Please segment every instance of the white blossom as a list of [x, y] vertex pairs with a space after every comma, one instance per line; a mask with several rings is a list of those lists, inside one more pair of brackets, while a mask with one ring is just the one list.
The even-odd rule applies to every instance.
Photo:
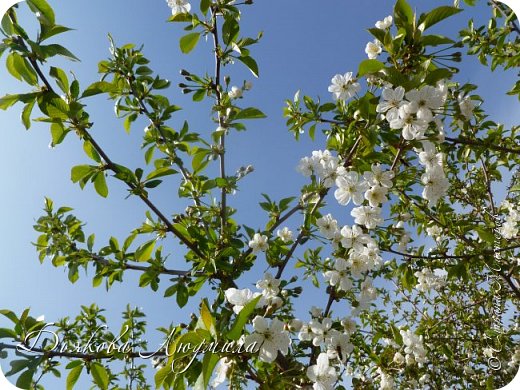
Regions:
[[350, 335], [351, 335], [356, 332], [357, 326], [356, 322], [351, 318], [349, 317], [347, 317], [342, 320], [341, 319], [341, 324], [344, 328], [345, 332]]
[[262, 295], [266, 297], [272, 297], [277, 295], [280, 291], [279, 286], [281, 281], [279, 279], [275, 279], [270, 273], [266, 272], [263, 278], [256, 283], [256, 287], [262, 291]]
[[242, 89], [236, 86], [234, 86], [230, 89], [232, 90], [228, 92], [228, 96], [232, 99], [237, 99], [243, 96], [243, 92]]
[[312, 344], [315, 346], [319, 346], [323, 344], [329, 336], [329, 332], [331, 331], [332, 324], [332, 320], [329, 318], [324, 318], [321, 322], [315, 318], [309, 322], [309, 327], [312, 333]]
[[368, 42], [365, 49], [365, 53], [366, 53], [369, 59], [376, 59], [378, 55], [382, 52], [382, 49], [381, 42], [377, 39], [372, 42]]
[[245, 345], [250, 345], [256, 342], [256, 348], [259, 349], [259, 356], [260, 360], [269, 363], [273, 362], [276, 358], [279, 351], [283, 355], [287, 355], [290, 342], [290, 338], [288, 332], [284, 330], [284, 323], [276, 318], [273, 318], [270, 324], [264, 317], [256, 316], [253, 320], [254, 333], [246, 337], [245, 341]]
[[398, 109], [406, 103], [403, 100], [405, 93], [405, 89], [400, 86], [393, 89], [391, 87], [383, 89], [382, 94], [383, 101], [382, 101], [377, 105], [376, 110], [379, 113], [386, 113], [385, 116], [388, 122], [399, 117]]
[[328, 91], [332, 93], [335, 100], [347, 100], [354, 96], [358, 92], [360, 91], [361, 87], [359, 83], [355, 79], [352, 72], [348, 72], [343, 75], [337, 74], [332, 78], [331, 83], [333, 83], [329, 86]]
[[191, 9], [191, 7], [190, 3], [184, 0], [167, 0], [168, 5], [172, 10], [172, 15], [175, 15], [181, 13], [189, 13]]
[[258, 253], [256, 252], [262, 251], [263, 252], [267, 250], [269, 246], [267, 236], [263, 235], [259, 233], [255, 233], [252, 240], [249, 241], [249, 246], [252, 250], [253, 253]]
[[465, 96], [461, 93], [458, 97], [458, 103], [461, 113], [467, 120], [471, 120], [473, 116], [473, 112], [476, 106], [469, 96]]
[[389, 200], [386, 196], [388, 192], [388, 189], [384, 187], [380, 186], [374, 186], [365, 192], [365, 199], [369, 201], [369, 205], [373, 207], [379, 206], [380, 204], [384, 203]]
[[284, 227], [284, 228], [280, 230], [279, 228], [277, 231], [277, 236], [285, 243], [293, 241], [293, 233], [288, 227]]
[[435, 204], [446, 192], [449, 187], [449, 181], [446, 177], [441, 167], [436, 167], [438, 168], [428, 170], [422, 175], [421, 180], [425, 186], [422, 193], [423, 198], [429, 201], [430, 205]]
[[400, 330], [400, 334], [402, 335], [403, 341], [405, 348], [404, 352], [406, 353], [407, 361], [407, 365], [413, 364], [413, 362], [417, 362], [421, 367], [426, 361], [426, 351], [423, 344], [423, 336], [416, 335], [413, 331], [409, 330]]
[[329, 366], [329, 361], [327, 353], [320, 353], [317, 359], [317, 364], [311, 366], [307, 368], [307, 376], [313, 383], [314, 381], [313, 388], [315, 390], [333, 390], [338, 377], [338, 375], [334, 367]]
[[227, 378], [227, 375], [232, 363], [232, 360], [227, 357], [223, 357], [225, 358], [220, 359], [215, 369], [215, 376], [210, 383], [210, 388], [215, 388], [224, 383]]
[[371, 167], [371, 171], [364, 172], [364, 177], [367, 183], [371, 186], [381, 186], [387, 188], [391, 188], [393, 185], [392, 180], [394, 177], [394, 172], [391, 170], [385, 171], [384, 172], [379, 164], [373, 164]]
[[389, 28], [392, 24], [393, 20], [393, 17], [390, 15], [386, 17], [381, 21], [378, 21], [375, 23], [375, 27], [379, 29], [385, 29]]
[[373, 229], [383, 223], [383, 219], [381, 216], [381, 208], [377, 207], [365, 206], [360, 206], [355, 208], [351, 211], [351, 215], [355, 218], [355, 223], [359, 225], [364, 225], [368, 229]]
[[364, 180], [360, 181], [357, 172], [347, 172], [345, 175], [341, 176], [336, 179], [336, 184], [338, 188], [335, 191], [334, 195], [336, 199], [340, 205], [346, 205], [352, 201], [356, 205], [361, 205], [363, 202], [363, 194], [368, 188], [368, 184]]
[[340, 232], [342, 237], [341, 242], [343, 248], [348, 249], [352, 249], [356, 251], [362, 251], [364, 244], [370, 243], [370, 237], [366, 234], [364, 234], [362, 228], [357, 225], [353, 225], [352, 227], [348, 226], [343, 227]]
[[350, 343], [350, 335], [336, 331], [332, 335], [327, 341], [327, 355], [329, 359], [337, 359], [344, 363], [346, 362], [347, 356], [353, 351], [354, 347], [352, 343]]
[[335, 262], [333, 270], [326, 271], [324, 274], [325, 281], [329, 283], [332, 286], [338, 286], [338, 289], [344, 291], [349, 291], [352, 287], [352, 282], [350, 278], [350, 272], [348, 272], [348, 263], [344, 259], [338, 258]]
[[[260, 293], [254, 293], [249, 289], [242, 289], [230, 288], [225, 291], [225, 296], [227, 301], [233, 305], [233, 311], [238, 315], [245, 305], [255, 298], [261, 295]], [[261, 307], [265, 305], [265, 301], [261, 298], [258, 303], [256, 307]]]
[[327, 239], [332, 239], [335, 235], [337, 230], [338, 230], [337, 222], [338, 221], [333, 218], [331, 214], [328, 214], [318, 219], [317, 219], [316, 223], [319, 229], [320, 233], [324, 235]]

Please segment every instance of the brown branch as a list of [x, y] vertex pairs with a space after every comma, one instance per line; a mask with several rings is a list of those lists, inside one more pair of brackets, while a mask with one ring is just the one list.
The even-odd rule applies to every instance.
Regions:
[[[141, 193], [138, 193], [139, 198], [147, 205], [166, 226], [168, 230], [173, 234], [190, 249], [201, 258], [205, 258], [204, 254], [201, 252], [196, 244], [187, 238], [183, 236], [179, 230], [175, 228], [168, 218], [157, 208], [153, 202], [148, 199], [148, 197]], [[98, 154], [102, 157], [105, 162], [106, 168], [117, 174], [119, 170], [117, 166], [108, 156], [105, 152], [86, 129], [76, 125], [76, 128], [82, 136], [90, 142]], [[35, 70], [42, 81], [46, 86], [49, 92], [56, 94], [45, 75], [44, 75], [36, 61], [33, 59], [30, 61]], [[137, 189], [136, 185], [130, 182], [124, 181], [131, 190], [135, 190]]]
[[445, 140], [454, 144], [459, 144], [475, 146], [482, 147], [487, 149], [491, 149], [497, 151], [501, 151], [515, 154], [520, 155], [520, 149], [514, 149], [506, 147], [489, 144], [486, 144], [476, 140], [472, 140], [467, 138], [457, 138], [445, 137]]

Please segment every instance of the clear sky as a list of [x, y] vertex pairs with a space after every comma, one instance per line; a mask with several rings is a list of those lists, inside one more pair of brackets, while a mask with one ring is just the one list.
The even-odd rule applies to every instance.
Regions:
[[[48, 261], [40, 265], [32, 242], [38, 237], [32, 226], [41, 213], [44, 195], [50, 197], [56, 205], [73, 207], [78, 218], [88, 223], [85, 229], [88, 234], [95, 232], [99, 247], [106, 244], [111, 235], [122, 239], [144, 221], [144, 207], [136, 197], [125, 200], [126, 191], [119, 181], [109, 180], [109, 199], [101, 199], [90, 185], [83, 191], [69, 180], [71, 166], [88, 162], [72, 133], [63, 144], [49, 150], [50, 135], [47, 126], [35, 123], [28, 133], [19, 121], [22, 106], [18, 105], [6, 112], [0, 111], [0, 161], [2, 184], [0, 188], [0, 240], [1, 245], [0, 308], [8, 308], [18, 313], [30, 306], [33, 317], [44, 313], [47, 321], [77, 314], [81, 305], [96, 303], [107, 310], [107, 317], [114, 330], [119, 329], [120, 315], [127, 303], [141, 307], [148, 314], [150, 343], [157, 342], [155, 327], [181, 322], [199, 303], [196, 297], [188, 308], [178, 309], [174, 299], [162, 299], [165, 283], [157, 293], [137, 287], [138, 275], [125, 274], [125, 284], [115, 285], [108, 293], [102, 288], [92, 289], [90, 275], [71, 285], [63, 268], [56, 269]], [[264, 191], [274, 199], [296, 195], [306, 180], [294, 171], [299, 159], [314, 150], [323, 148], [322, 137], [313, 142], [304, 137], [298, 144], [287, 131], [282, 113], [285, 99], [290, 99], [299, 88], [303, 94], [329, 100], [328, 85], [333, 74], [357, 70], [358, 63], [365, 58], [364, 47], [371, 38], [366, 29], [392, 12], [393, 0], [332, 0], [319, 2], [306, 0], [264, 0], [244, 9], [241, 26], [244, 34], [254, 36], [259, 31], [264, 31], [264, 38], [252, 51], [260, 66], [260, 79], [255, 79], [239, 64], [232, 68], [233, 84], [241, 85], [243, 79], [252, 81], [254, 86], [240, 104], [259, 107], [269, 118], [249, 123], [248, 132], [232, 134], [228, 141], [229, 171], [233, 172], [241, 166], [252, 164], [256, 171], [241, 181], [241, 190], [230, 199], [231, 206], [239, 208], [238, 222], [260, 229], [266, 221], [265, 214], [257, 205]], [[107, 34], [111, 33], [118, 44], [131, 42], [144, 45], [144, 53], [151, 61], [150, 67], [173, 83], [167, 94], [172, 102], [184, 108], [175, 114], [170, 125], [177, 128], [186, 119], [200, 134], [209, 134], [214, 127], [209, 115], [208, 104], [193, 103], [174, 86], [182, 81], [178, 70], [184, 68], [196, 73], [212, 72], [211, 43], [202, 40], [194, 52], [187, 56], [180, 53], [177, 41], [182, 34], [181, 25], [166, 23], [171, 11], [164, 0], [49, 1], [56, 11], [57, 22], [76, 29], [56, 39], [83, 60], [79, 63], [52, 60], [52, 65], [75, 72], [83, 88], [98, 79], [97, 62], [109, 56]], [[145, 164], [139, 148], [145, 121], [136, 122], [129, 137], [124, 131], [122, 122], [113, 117], [113, 102], [93, 98], [87, 109], [94, 123], [93, 135], [114, 160], [134, 168]], [[472, 58], [463, 64], [457, 80], [479, 85], [479, 95], [492, 98], [484, 106], [494, 120], [509, 125], [519, 122], [518, 101], [504, 94], [516, 79], [514, 73], [490, 72]], [[472, 18], [483, 20], [488, 10], [482, 6], [469, 9], [437, 27], [437, 32], [452, 36]], [[169, 214], [184, 210], [184, 203], [177, 200], [174, 180], [150, 195]], [[0, 68], [0, 95], [27, 91], [28, 87], [12, 78], [2, 64]], [[419, 13], [450, 1], [410, 1]], [[243, 281], [241, 288], [250, 287], [261, 275], [266, 262], [259, 256], [257, 274]], [[299, 307], [323, 306], [325, 302], [311, 298]], [[183, 261], [173, 252], [169, 266], [176, 269]], [[20, 11], [22, 26], [30, 22], [29, 13]], [[351, 223], [350, 218], [344, 210], [341, 224]], [[295, 229], [299, 221], [297, 216], [289, 226]], [[0, 317], [0, 327], [8, 324]]]

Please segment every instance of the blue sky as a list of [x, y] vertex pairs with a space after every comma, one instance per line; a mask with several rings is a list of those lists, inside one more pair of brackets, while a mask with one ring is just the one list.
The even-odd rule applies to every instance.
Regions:
[[[76, 216], [87, 223], [86, 232], [95, 232], [99, 245], [105, 245], [111, 235], [122, 239], [143, 221], [145, 209], [137, 198], [124, 199], [126, 192], [120, 182], [109, 180], [110, 196], [102, 200], [90, 185], [83, 191], [69, 180], [71, 166], [88, 162], [73, 134], [55, 149], [49, 149], [50, 134], [46, 126], [35, 123], [27, 133], [19, 120], [21, 105], [6, 112], [0, 111], [2, 188], [0, 192], [0, 233], [2, 248], [0, 282], [0, 308], [8, 308], [18, 313], [28, 306], [34, 316], [45, 314], [47, 321], [78, 314], [80, 305], [96, 303], [107, 310], [107, 316], [114, 329], [119, 329], [120, 314], [128, 303], [142, 307], [148, 315], [150, 342], [156, 341], [154, 328], [183, 320], [198, 305], [198, 298], [187, 308], [179, 309], [173, 299], [162, 299], [163, 286], [157, 293], [137, 287], [138, 275], [127, 273], [124, 284], [114, 286], [108, 293], [102, 288], [92, 289], [90, 274], [71, 286], [63, 268], [57, 269], [47, 262], [40, 266], [32, 243], [37, 237], [31, 226], [41, 214], [44, 196], [51, 197], [57, 206], [66, 205], [74, 208]], [[241, 26], [244, 34], [254, 36], [261, 30], [265, 36], [252, 51], [260, 66], [260, 79], [255, 79], [239, 63], [232, 68], [233, 84], [240, 85], [243, 80], [251, 80], [254, 86], [241, 103], [245, 106], [258, 106], [269, 118], [248, 124], [248, 133], [233, 133], [228, 142], [229, 172], [233, 172], [241, 166], [252, 164], [256, 171], [241, 181], [241, 190], [229, 200], [238, 209], [237, 220], [250, 226], [261, 227], [267, 219], [257, 205], [263, 191], [275, 199], [296, 195], [305, 179], [296, 173], [295, 166], [300, 158], [324, 147], [320, 136], [315, 143], [305, 137], [297, 144], [287, 130], [282, 113], [285, 99], [290, 99], [299, 88], [303, 94], [329, 100], [328, 85], [333, 74], [356, 70], [358, 63], [365, 58], [364, 47], [371, 37], [366, 30], [391, 12], [393, 1], [369, 0], [332, 0], [325, 2], [302, 0], [265, 0], [245, 8]], [[185, 119], [201, 134], [208, 134], [215, 128], [209, 116], [208, 103], [194, 104], [174, 86], [182, 80], [178, 69], [185, 68], [194, 73], [212, 72], [211, 43], [202, 40], [194, 52], [187, 56], [180, 53], [177, 42], [182, 33], [180, 25], [166, 23], [170, 11], [164, 0], [142, 1], [133, 0], [89, 1], [49, 1], [56, 11], [57, 22], [76, 29], [56, 39], [82, 59], [80, 63], [57, 61], [51, 64], [75, 72], [83, 89], [98, 79], [97, 62], [109, 56], [107, 33], [111, 33], [118, 45], [130, 42], [144, 45], [144, 53], [151, 61], [150, 67], [163, 77], [171, 80], [174, 87], [167, 92], [171, 101], [184, 109], [172, 118], [171, 126], [179, 127]], [[93, 135], [114, 160], [135, 168], [144, 163], [139, 147], [145, 122], [137, 122], [127, 136], [120, 121], [113, 117], [113, 102], [91, 98], [88, 109], [95, 124]], [[515, 79], [514, 73], [490, 72], [470, 57], [457, 77], [457, 81], [477, 83], [481, 96], [493, 98], [483, 106], [495, 120], [510, 125], [519, 122], [516, 98], [504, 95]], [[471, 17], [481, 20], [487, 15], [487, 9], [471, 8], [436, 28], [439, 33], [453, 36]], [[150, 195], [169, 214], [183, 210], [185, 205], [176, 199], [175, 180]], [[12, 78], [2, 64], [0, 68], [0, 95], [27, 91], [27, 86]], [[421, 12], [450, 1], [410, 1]], [[260, 278], [265, 262], [260, 256], [256, 275], [243, 281], [243, 288]], [[20, 11], [22, 26], [30, 22], [29, 13]], [[182, 260], [173, 253], [171, 267], [175, 268]], [[350, 223], [350, 217], [344, 211], [341, 224]], [[299, 221], [297, 216], [289, 226], [294, 229]], [[7, 324], [0, 318], [0, 327]], [[311, 304], [325, 305], [317, 300]]]

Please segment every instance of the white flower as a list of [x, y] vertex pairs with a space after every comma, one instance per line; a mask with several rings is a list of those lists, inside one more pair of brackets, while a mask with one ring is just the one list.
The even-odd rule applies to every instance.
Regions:
[[232, 90], [228, 92], [228, 96], [232, 99], [237, 99], [243, 96], [243, 90], [236, 86], [234, 86], [230, 89]]
[[266, 297], [270, 297], [275, 296], [279, 293], [279, 286], [281, 281], [279, 279], [275, 279], [270, 273], [266, 272], [262, 280], [260, 280], [256, 283], [256, 287], [262, 291], [262, 295]]
[[338, 289], [344, 291], [349, 291], [352, 287], [352, 282], [351, 282], [348, 270], [348, 264], [344, 259], [338, 258], [335, 262], [334, 266], [334, 270], [325, 271], [324, 276], [325, 280], [332, 286], [338, 286]]
[[337, 359], [344, 363], [345, 363], [348, 354], [349, 354], [353, 351], [354, 347], [352, 343], [350, 343], [350, 337], [348, 334], [342, 333], [336, 331], [329, 339], [327, 343], [327, 355], [329, 359]]
[[293, 235], [292, 231], [290, 231], [288, 227], [284, 227], [284, 228], [280, 230], [279, 228], [277, 231], [277, 236], [285, 243], [293, 241]]
[[393, 390], [395, 385], [394, 380], [392, 376], [384, 372], [379, 368], [378, 367], [377, 371], [379, 374], [380, 381], [380, 385], [379, 390]]
[[420, 272], [418, 271], [414, 273], [418, 281], [417, 285], [414, 287], [418, 290], [423, 292], [427, 292], [432, 289], [436, 289], [440, 287], [444, 284], [444, 278], [441, 277], [434, 274], [431, 269], [427, 268], [423, 268]]
[[405, 89], [400, 86], [394, 89], [390, 88], [384, 88], [382, 92], [382, 97], [384, 100], [377, 105], [376, 110], [379, 113], [386, 113], [385, 115], [388, 122], [394, 119], [398, 119], [398, 111], [401, 106], [405, 104], [403, 100], [405, 93]]
[[314, 383], [313, 388], [315, 390], [333, 390], [338, 377], [337, 373], [334, 367], [329, 366], [329, 361], [327, 353], [320, 353], [317, 359], [317, 364], [312, 366], [308, 367], [307, 372], [307, 377]]
[[359, 181], [359, 175], [355, 172], [348, 172], [341, 176], [336, 179], [336, 184], [338, 187], [335, 192], [334, 195], [336, 199], [340, 205], [347, 205], [351, 200], [355, 205], [359, 205], [363, 203], [363, 194], [368, 188], [368, 184], [364, 181]]
[[390, 15], [386, 17], [381, 21], [378, 21], [375, 23], [375, 27], [379, 29], [385, 29], [389, 28], [392, 24], [393, 20], [393, 17]]
[[327, 214], [316, 221], [316, 223], [319, 229], [320, 233], [324, 235], [327, 239], [332, 239], [335, 235], [338, 229], [337, 222], [337, 220], [333, 219], [332, 215], [331, 214]]
[[461, 113], [467, 120], [471, 120], [473, 116], [473, 112], [476, 106], [473, 102], [469, 96], [465, 96], [461, 93], [458, 97], [458, 103]]
[[377, 39], [372, 42], [368, 42], [365, 49], [365, 53], [366, 53], [369, 59], [376, 59], [378, 55], [382, 52], [382, 47], [380, 42]]
[[392, 119], [390, 122], [390, 127], [393, 129], [402, 129], [402, 135], [404, 139], [409, 140], [417, 139], [422, 138], [428, 126], [428, 122], [416, 116], [415, 113], [417, 111], [417, 107], [414, 103], [409, 103], [404, 105], [399, 108], [399, 118]]
[[348, 72], [343, 75], [337, 74], [332, 78], [331, 83], [333, 83], [329, 86], [328, 91], [332, 93], [335, 100], [347, 100], [354, 96], [358, 92], [360, 91], [361, 87], [359, 83], [355, 79], [352, 72]]
[[311, 341], [313, 337], [312, 332], [309, 325], [307, 324], [302, 324], [302, 325], [299, 331], [298, 338], [301, 341]]
[[313, 174], [314, 170], [314, 163], [312, 159], [308, 157], [303, 157], [300, 161], [297, 167], [297, 171], [303, 175], [304, 176], [309, 177]]
[[184, 0], [167, 0], [168, 5], [172, 10], [172, 15], [175, 15], [181, 13], [189, 13], [191, 9], [191, 7], [190, 3]]
[[446, 192], [449, 187], [449, 180], [446, 178], [442, 168], [438, 167], [438, 168], [428, 170], [425, 174], [422, 175], [421, 180], [425, 186], [422, 193], [423, 198], [429, 201], [430, 205], [435, 204]]
[[348, 261], [348, 265], [350, 269], [351, 273], [353, 277], [360, 278], [364, 275], [361, 275], [368, 270], [367, 257], [361, 253], [354, 251], [350, 253]]
[[366, 258], [368, 268], [373, 270], [377, 269], [382, 265], [383, 261], [380, 255], [380, 251], [376, 243], [372, 239], [363, 249], [362, 253]]
[[369, 202], [370, 206], [375, 207], [387, 201], [389, 201], [388, 200], [386, 196], [388, 189], [384, 187], [379, 186], [375, 186], [365, 192], [365, 197]]
[[402, 335], [403, 341], [405, 345], [405, 349], [407, 365], [417, 362], [420, 366], [426, 362], [426, 351], [423, 345], [423, 337], [417, 335], [410, 330], [400, 330], [400, 334]]
[[259, 233], [255, 233], [252, 240], [249, 241], [249, 246], [252, 250], [253, 253], [256, 253], [260, 251], [265, 251], [269, 248], [268, 240], [267, 236], [263, 235]]
[[438, 166], [442, 167], [443, 163], [444, 153], [437, 153], [435, 146], [432, 142], [428, 141], [423, 141], [423, 151], [419, 152], [419, 157], [420, 163], [428, 169], [434, 168]]
[[291, 332], [300, 332], [303, 326], [303, 322], [301, 320], [297, 319], [294, 319], [289, 322], [288, 327]]
[[360, 289], [361, 293], [359, 297], [360, 304], [364, 303], [362, 302], [367, 302], [375, 300], [377, 296], [377, 291], [373, 285], [372, 280], [372, 278], [368, 277], [361, 283]]
[[400, 352], [396, 352], [394, 355], [393, 360], [396, 364], [401, 365], [405, 362], [405, 358], [404, 357]]
[[310, 313], [313, 318], [317, 318], [321, 316], [323, 312], [323, 310], [319, 307], [315, 306], [311, 306], [310, 311]]
[[352, 249], [356, 251], [363, 251], [363, 245], [368, 243], [370, 241], [370, 237], [366, 234], [364, 234], [362, 228], [357, 225], [353, 225], [352, 227], [348, 226], [344, 226], [341, 230], [341, 235], [342, 237], [341, 242], [342, 246], [346, 249]]
[[364, 173], [364, 177], [367, 182], [370, 186], [375, 186], [379, 185], [386, 188], [391, 188], [393, 185], [392, 180], [394, 177], [394, 173], [392, 170], [386, 171], [382, 170], [379, 164], [373, 164], [371, 167], [372, 172], [368, 171]]
[[[262, 294], [259, 293], [254, 293], [250, 290], [246, 288], [241, 290], [234, 288], [230, 288], [225, 291], [225, 296], [227, 301], [233, 305], [233, 311], [238, 315], [243, 308], [243, 307], [252, 300]], [[261, 307], [265, 305], [265, 301], [262, 297], [258, 303], [256, 307]]]
[[345, 317], [341, 322], [342, 327], [343, 326], [346, 333], [350, 335], [351, 335], [356, 332], [357, 326], [357, 325], [355, 321], [349, 317]]
[[435, 225], [433, 226], [425, 228], [428, 235], [437, 239], [438, 238], [442, 235], [443, 231], [444, 230], [440, 227]]
[[314, 346], [319, 346], [324, 343], [330, 335], [330, 332], [334, 329], [331, 329], [332, 325], [332, 320], [329, 318], [324, 318], [322, 322], [321, 322], [316, 319], [314, 319], [309, 322], [309, 326], [312, 333], [312, 342]]
[[417, 108], [416, 114], [419, 119], [423, 119], [427, 122], [431, 122], [433, 119], [433, 115], [432, 111], [440, 108], [444, 103], [444, 95], [442, 91], [432, 86], [426, 85], [419, 90], [415, 89], [411, 90], [406, 93], [406, 97], [410, 102], [415, 104]]
[[519, 230], [516, 226], [516, 222], [512, 220], [506, 220], [506, 222], [500, 227], [499, 232], [503, 238], [507, 239], [511, 239], [517, 236], [519, 232]]
[[377, 207], [365, 206], [360, 206], [355, 208], [351, 211], [351, 215], [355, 218], [355, 223], [359, 225], [364, 225], [368, 229], [373, 229], [383, 223], [383, 219], [381, 216], [381, 208]]
[[38, 322], [42, 322], [45, 321], [45, 315], [40, 315], [40, 316], [36, 318], [37, 323]]
[[250, 345], [256, 342], [256, 348], [259, 349], [259, 356], [260, 360], [269, 363], [273, 362], [276, 358], [279, 350], [284, 355], [288, 354], [288, 350], [290, 343], [290, 338], [288, 332], [284, 330], [284, 323], [276, 318], [273, 319], [269, 325], [268, 321], [263, 317], [257, 315], [253, 320], [254, 333], [246, 337], [245, 341], [245, 345]]
[[224, 383], [227, 378], [227, 374], [231, 366], [232, 362], [232, 360], [226, 357], [220, 359], [217, 366], [216, 365], [215, 372], [216, 374], [212, 381], [211, 380], [210, 386], [211, 388], [215, 388]]

